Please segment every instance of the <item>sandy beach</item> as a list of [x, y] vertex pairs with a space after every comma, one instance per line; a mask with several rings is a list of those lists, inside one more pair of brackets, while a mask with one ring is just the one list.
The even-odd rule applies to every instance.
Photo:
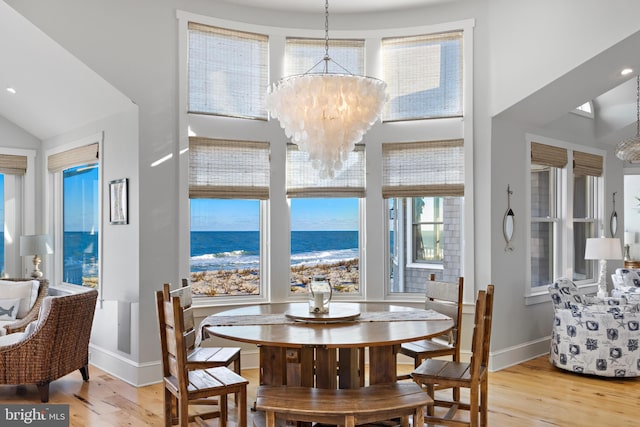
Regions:
[[[260, 278], [257, 270], [249, 269], [245, 270], [223, 270], [200, 272], [193, 272], [189, 275], [194, 295], [208, 296], [237, 295], [259, 295], [259, 284]], [[291, 293], [306, 292], [306, 286], [312, 276], [322, 275], [328, 278], [334, 292], [349, 293], [358, 291], [359, 273], [358, 260], [346, 260], [331, 264], [298, 265], [291, 268]]]

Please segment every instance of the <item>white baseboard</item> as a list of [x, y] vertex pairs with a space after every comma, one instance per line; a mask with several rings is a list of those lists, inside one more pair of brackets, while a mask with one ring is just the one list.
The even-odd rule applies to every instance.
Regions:
[[[161, 360], [145, 363], [137, 363], [103, 348], [90, 344], [90, 364], [134, 386], [139, 387], [157, 383], [161, 381], [162, 373]], [[490, 371], [496, 371], [507, 368], [548, 353], [550, 336], [537, 340], [500, 350], [490, 353]], [[243, 369], [259, 369], [259, 350], [254, 350], [243, 350], [241, 356]], [[398, 364], [413, 364], [412, 360], [401, 355], [398, 360]], [[463, 361], [468, 360], [470, 355], [468, 351], [463, 351], [461, 355]]]
[[111, 351], [92, 344], [89, 344], [89, 363], [117, 378], [136, 387], [140, 387], [161, 382], [162, 380], [162, 368], [160, 360], [146, 363], [138, 363], [123, 357]]
[[543, 355], [549, 353], [550, 340], [550, 336], [543, 338], [493, 352], [490, 353], [490, 358], [489, 369], [491, 372], [501, 370], [507, 368]]

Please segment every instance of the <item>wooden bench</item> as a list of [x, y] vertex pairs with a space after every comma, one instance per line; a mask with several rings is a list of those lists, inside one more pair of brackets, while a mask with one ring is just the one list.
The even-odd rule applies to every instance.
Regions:
[[[424, 407], [432, 403], [432, 399], [416, 383], [392, 383], [376, 385], [354, 389], [324, 389], [304, 387], [274, 386], [262, 386], [258, 388], [256, 399], [256, 411], [264, 411], [265, 427], [275, 427], [276, 416], [287, 420], [339, 425], [347, 427], [401, 417], [402, 427], [409, 427], [409, 416], [413, 414], [413, 426], [420, 426], [424, 425]], [[258, 414], [254, 418], [254, 425], [260, 427], [262, 417]]]

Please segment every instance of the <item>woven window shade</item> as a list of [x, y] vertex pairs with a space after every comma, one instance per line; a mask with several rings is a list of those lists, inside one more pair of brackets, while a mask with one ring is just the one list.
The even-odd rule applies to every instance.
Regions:
[[337, 170], [334, 178], [319, 179], [317, 170], [312, 167], [308, 159], [308, 154], [299, 150], [296, 144], [287, 144], [287, 196], [291, 198], [302, 197], [365, 197], [365, 152], [364, 145], [357, 144], [354, 151], [350, 152], [341, 170]]
[[188, 112], [236, 117], [266, 119], [267, 115], [264, 104], [268, 83], [268, 37], [264, 35], [224, 29], [190, 22], [188, 26], [189, 30], [188, 75], [189, 101]]
[[93, 164], [98, 162], [99, 154], [98, 150], [99, 146], [97, 142], [89, 145], [79, 147], [52, 155], [48, 157], [48, 170], [51, 172], [57, 172], [76, 166], [88, 164]]
[[0, 155], [0, 173], [4, 174], [23, 175], [26, 173], [27, 165], [27, 157], [19, 155]]
[[563, 148], [557, 147], [535, 142], [531, 142], [531, 163], [534, 164], [559, 168], [562, 168], [566, 166], [568, 161], [568, 157], [567, 150]]
[[585, 175], [598, 177], [602, 176], [603, 170], [603, 156], [576, 151], [573, 151], [573, 163], [574, 175], [579, 176]]
[[189, 198], [251, 199], [269, 199], [270, 160], [270, 143], [262, 142], [211, 139], [196, 137], [190, 137], [189, 142]]
[[[284, 75], [287, 76], [308, 73], [320, 73], [324, 71], [324, 60], [319, 65], [318, 62], [325, 56], [325, 39], [295, 38], [287, 38], [285, 48], [285, 70]], [[345, 69], [356, 75], [364, 75], [364, 40], [354, 39], [331, 39], [329, 43], [330, 55], [332, 60], [328, 64], [328, 73], [346, 73]]]
[[463, 37], [463, 31], [405, 37], [382, 39], [383, 80], [387, 83], [387, 91], [390, 100], [385, 106], [383, 118], [385, 121], [404, 120], [441, 117], [454, 117], [462, 115]]
[[386, 143], [382, 145], [383, 182], [382, 193], [384, 198], [399, 197], [447, 196], [464, 196], [464, 140], [454, 140], [433, 141], [406, 143]]

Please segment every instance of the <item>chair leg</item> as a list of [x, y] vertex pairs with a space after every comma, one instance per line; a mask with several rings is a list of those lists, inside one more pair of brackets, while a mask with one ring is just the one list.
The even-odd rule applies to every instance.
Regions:
[[481, 382], [480, 401], [480, 425], [483, 427], [488, 427], [488, 379], [486, 378]]
[[237, 423], [238, 427], [247, 427], [247, 388], [245, 384], [241, 392], [237, 393], [239, 397], [239, 400], [236, 400], [237, 418]]
[[[435, 401], [435, 388], [433, 384], [428, 384], [426, 385], [427, 389], [427, 393], [431, 398], [431, 399]], [[427, 415], [432, 416], [434, 415], [434, 404], [429, 404], [427, 407]]]
[[42, 404], [43, 403], [47, 403], [49, 400], [49, 382], [45, 382], [43, 383], [38, 383], [37, 386], [40, 396]]
[[80, 368], [79, 370], [82, 376], [84, 382], [89, 381], [89, 369], [88, 364]]
[[174, 400], [172, 395], [166, 387], [164, 389], [164, 407], [165, 427], [172, 427], [173, 423], [174, 414], [172, 409], [174, 405], [172, 404]]
[[188, 427], [189, 421], [188, 400], [186, 396], [181, 396], [178, 400], [178, 405], [179, 407], [178, 411], [179, 419], [179, 423], [180, 427]]
[[479, 427], [479, 398], [478, 394], [479, 384], [475, 383], [477, 384], [473, 384], [470, 388], [470, 402], [469, 407], [470, 427]]
[[[238, 357], [234, 362], [234, 369], [233, 369], [236, 374], [241, 375], [241, 365], [240, 356], [238, 356]], [[234, 395], [234, 403], [238, 406], [239, 394], [237, 391]]]
[[220, 414], [220, 418], [219, 423], [220, 427], [225, 427], [227, 426], [228, 414], [228, 396], [227, 394], [223, 394], [221, 395], [220, 395], [218, 400], [219, 404]]
[[266, 419], [266, 427], [275, 427], [275, 412], [273, 411], [266, 411], [266, 415], [265, 413]]

